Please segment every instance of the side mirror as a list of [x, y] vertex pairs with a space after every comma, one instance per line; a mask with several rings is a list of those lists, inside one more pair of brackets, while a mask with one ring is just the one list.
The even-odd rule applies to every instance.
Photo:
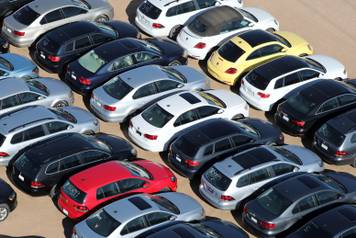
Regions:
[[251, 21], [248, 25], [248, 27], [253, 27], [254, 25]]
[[288, 51], [287, 50], [286, 48], [282, 48], [281, 51], [282, 52], [284, 53]]
[[143, 188], [148, 188], [150, 186], [149, 183], [147, 183], [147, 182], [143, 184]]
[[68, 124], [67, 130], [73, 129], [74, 127], [75, 126], [69, 125]]
[[217, 113], [220, 114], [221, 114], [225, 111], [223, 109], [219, 109]]
[[39, 96], [38, 95], [37, 100], [42, 100], [46, 98], [43, 96]]
[[184, 86], [184, 84], [179, 84], [178, 83], [177, 88], [183, 88]]
[[220, 1], [216, 1], [215, 4], [215, 6], [220, 6], [222, 3]]
[[168, 219], [171, 221], [174, 221], [176, 218], [176, 216], [172, 216]]

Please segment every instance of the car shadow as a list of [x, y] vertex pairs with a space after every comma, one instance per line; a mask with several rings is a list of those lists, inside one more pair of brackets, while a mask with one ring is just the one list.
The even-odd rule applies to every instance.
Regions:
[[275, 122], [274, 118], [275, 112], [273, 111], [266, 111], [264, 114], [267, 120], [273, 124], [275, 124]]
[[0, 238], [46, 238], [42, 236], [33, 235], [27, 236], [12, 236], [4, 235], [0, 234]]
[[135, 21], [136, 11], [138, 7], [144, 0], [131, 0], [126, 9], [126, 14], [128, 17], [128, 21], [132, 24], [134, 24]]
[[66, 238], [70, 238], [72, 235], [73, 228], [75, 224], [74, 224], [73, 220], [72, 222], [69, 218], [64, 218], [62, 221], [62, 225], [64, 229], [64, 235]]
[[301, 138], [301, 141], [304, 147], [314, 151], [313, 148], [313, 137], [307, 136], [305, 136]]

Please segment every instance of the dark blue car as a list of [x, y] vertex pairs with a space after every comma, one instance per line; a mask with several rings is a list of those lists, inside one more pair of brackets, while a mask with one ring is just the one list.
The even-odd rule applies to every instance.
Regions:
[[0, 54], [9, 52], [9, 43], [4, 39], [0, 36]]

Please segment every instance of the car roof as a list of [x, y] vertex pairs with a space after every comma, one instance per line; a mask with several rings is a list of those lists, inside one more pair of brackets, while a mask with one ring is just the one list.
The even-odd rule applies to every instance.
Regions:
[[334, 118], [333, 118], [327, 122], [330, 125], [335, 129], [340, 132], [345, 134], [351, 131], [352, 131], [356, 130], [356, 108], [349, 111]]
[[158, 65], [146, 65], [123, 73], [119, 75], [120, 79], [124, 81], [126, 83], [133, 88], [135, 88], [148, 83], [162, 79], [167, 79], [168, 77], [166, 73], [162, 71], [160, 66]]
[[258, 30], [253, 30], [245, 32], [239, 35], [238, 38], [242, 39], [252, 47], [256, 47], [257, 46], [265, 43], [278, 41], [274, 35], [273, 34], [263, 30], [257, 29]]
[[29, 3], [28, 6], [29, 6], [35, 11], [40, 14], [43, 14], [53, 9], [60, 8], [61, 8], [68, 5], [73, 6], [73, 5], [77, 6], [77, 4], [73, 3], [75, 1], [71, 0], [57, 0], [53, 1], [43, 0], [36, 0], [34, 1]]
[[29, 88], [26, 83], [25, 80], [18, 78], [2, 78], [4, 79], [0, 79], [0, 92], [1, 98], [4, 98], [10, 95], [16, 94], [20, 92], [29, 91]]
[[191, 0], [148, 0], [148, 2], [149, 2], [155, 6], [161, 9], [165, 8], [166, 7], [171, 7], [176, 5], [179, 4], [190, 1]]

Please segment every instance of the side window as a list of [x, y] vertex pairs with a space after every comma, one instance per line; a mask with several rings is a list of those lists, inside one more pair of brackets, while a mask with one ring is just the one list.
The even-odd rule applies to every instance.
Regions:
[[189, 111], [188, 111], [184, 113], [178, 117], [174, 124], [174, 126], [177, 126], [192, 122], [193, 121], [197, 120], [199, 119], [197, 114], [195, 110], [191, 110]]
[[351, 139], [351, 143], [356, 143], [356, 133], [353, 134], [355, 135], [352, 135]]
[[349, 230], [342, 234], [340, 238], [355, 238], [356, 236], [356, 228], [351, 228], [353, 229]]
[[48, 129], [48, 130], [51, 134], [54, 133], [61, 131], [67, 130], [68, 126], [69, 126], [68, 124], [63, 122], [59, 122], [55, 121], [56, 122], [51, 122], [46, 124], [46, 126]]
[[65, 169], [70, 169], [79, 165], [80, 165], [79, 158], [75, 155], [71, 155], [73, 156], [69, 156], [61, 160], [60, 161], [60, 171], [67, 170]]
[[90, 150], [91, 151], [86, 151], [79, 154], [78, 155], [79, 159], [81, 163], [85, 164], [97, 161], [100, 159], [106, 158], [109, 157], [108, 154], [105, 153], [100, 151]]
[[169, 213], [157, 212], [153, 212], [155, 213], [151, 213], [147, 215], [146, 214], [146, 219], [148, 222], [150, 226], [156, 225], [164, 222], [169, 221], [172, 216], [173, 215], [167, 214]]
[[296, 168], [292, 165], [288, 164], [275, 164], [277, 165], [273, 165], [272, 168], [275, 174], [275, 176], [277, 176], [292, 172]]
[[261, 181], [263, 181], [270, 178], [271, 177], [269, 173], [267, 168], [263, 168], [265, 169], [261, 169], [250, 174], [251, 182], [252, 183], [257, 183]]
[[131, 55], [127, 55], [123, 57], [118, 58], [120, 59], [115, 60], [111, 66], [111, 71], [115, 71], [129, 67], [134, 64], [133, 60]]
[[213, 145], [209, 145], [209, 146], [205, 148], [204, 153], [204, 155], [211, 155], [213, 152]]
[[303, 70], [300, 72], [299, 73], [302, 80], [303, 81], [304, 81], [315, 78], [319, 77], [320, 73], [317, 72], [313, 70]]
[[65, 52], [71, 52], [72, 51], [74, 46], [74, 42], [72, 42], [68, 43], [65, 47]]
[[156, 93], [157, 93], [156, 87], [154, 83], [152, 83], [145, 85], [140, 88], [134, 93], [133, 98], [136, 99], [152, 95]]
[[134, 56], [136, 63], [140, 63], [149, 61], [155, 58], [158, 58], [158, 56], [147, 52], [137, 52], [139, 53], [135, 53]]
[[256, 50], [250, 54], [247, 58], [247, 60], [250, 60], [255, 59], [261, 57], [261, 54], [259, 49]]
[[18, 95], [13, 95], [15, 96], [11, 96], [1, 100], [1, 109], [5, 109], [19, 105], [20, 105], [20, 102], [17, 96]]
[[276, 89], [284, 87], [284, 78], [285, 80], [284, 76], [283, 78], [278, 79], [275, 84], [274, 89]]
[[230, 32], [231, 31], [245, 27], [249, 24], [249, 22], [245, 20], [235, 20], [237, 21], [232, 21], [228, 23], [227, 23], [221, 28], [220, 33]]
[[356, 96], [352, 95], [342, 95], [338, 97], [339, 99], [340, 106], [341, 105], [346, 105], [352, 103], [356, 101]]
[[203, 118], [211, 116], [215, 114], [219, 111], [219, 108], [214, 107], [210, 106], [205, 106], [197, 108], [197, 112], [198, 112], [200, 118]]
[[167, 11], [166, 16], [173, 16], [186, 13], [193, 11], [197, 10], [196, 9], [195, 5], [194, 5], [193, 1], [191, 1], [189, 2], [183, 3], [171, 8]]
[[281, 52], [281, 51], [283, 48], [282, 46], [275, 44], [276, 45], [271, 45], [264, 47], [263, 46], [260, 50], [260, 54], [261, 54], [260, 56], [262, 57], [274, 54]]
[[40, 24], [44, 24], [49, 23], [63, 19], [63, 18], [62, 14], [60, 10], [56, 10], [51, 12], [47, 14], [46, 14], [40, 22]]
[[117, 183], [121, 193], [129, 192], [129, 191], [142, 188], [144, 185], [145, 183], [146, 182], [140, 179], [126, 179], [124, 180], [118, 181]]
[[75, 16], [81, 14], [85, 14], [87, 11], [83, 9], [76, 7], [66, 7], [62, 9], [64, 14], [64, 17], [67, 18]]
[[113, 196], [114, 196], [120, 193], [119, 189], [116, 183], [115, 182], [110, 184], [109, 184], [102, 187], [97, 190], [97, 194], [96, 196], [97, 200], [107, 198]]
[[28, 92], [24, 93], [22, 93], [18, 95], [20, 99], [23, 104], [26, 103], [32, 102], [38, 100], [39, 96], [39, 95], [34, 93]]
[[59, 162], [53, 162], [55, 163], [51, 163], [46, 169], [46, 173], [54, 173], [58, 172], [59, 166]]
[[218, 141], [215, 145], [215, 153], [217, 153], [230, 149], [232, 146], [229, 139], [223, 139], [225, 140]]
[[197, 0], [198, 5], [200, 9], [206, 8], [208, 7], [215, 6], [216, 2], [216, 0]]
[[284, 80], [284, 86], [287, 86], [295, 84], [300, 82], [300, 79], [298, 73], [295, 73], [291, 74], [285, 77]]
[[339, 196], [339, 194], [335, 192], [328, 191], [325, 191], [317, 193], [317, 196], [316, 194], [319, 204], [324, 204], [337, 200]]
[[127, 234], [143, 229], [147, 227], [146, 220], [145, 222], [144, 216], [140, 217], [139, 217], [127, 223], [127, 224], [122, 230], [120, 234], [123, 235]]
[[176, 89], [180, 83], [170, 80], [159, 80], [161, 81], [157, 81], [156, 84], [157, 87], [159, 92], [162, 92], [174, 89]]
[[112, 38], [109, 37], [101, 34], [94, 34], [92, 35], [92, 39], [94, 43], [95, 44], [99, 44], [103, 43], [112, 39]]
[[337, 98], [333, 98], [327, 101], [328, 102], [323, 103], [321, 107], [319, 108], [318, 113], [327, 112], [325, 111], [333, 110], [333, 109], [338, 107], [339, 105]]
[[75, 41], [75, 50], [86, 48], [91, 45], [90, 41], [88, 37], [89, 36], [85, 36], [85, 37], [79, 39]]
[[314, 207], [317, 205], [313, 195], [303, 199], [299, 202], [297, 204], [293, 210], [292, 212], [295, 213], [303, 212], [304, 211]]
[[239, 187], [243, 187], [250, 184], [250, 176], [249, 174], [241, 177], [240, 177], [238, 181], [236, 186]]
[[232, 137], [232, 141], [233, 141], [235, 146], [238, 146], [253, 142], [254, 140], [252, 138], [245, 136], [241, 135], [237, 135]]
[[40, 125], [24, 131], [14, 135], [11, 141], [12, 144], [16, 144], [17, 143], [34, 139], [41, 137], [45, 135], [42, 125]]
[[0, 76], [3, 76], [8, 73], [4, 72], [6, 71], [0, 70]]

